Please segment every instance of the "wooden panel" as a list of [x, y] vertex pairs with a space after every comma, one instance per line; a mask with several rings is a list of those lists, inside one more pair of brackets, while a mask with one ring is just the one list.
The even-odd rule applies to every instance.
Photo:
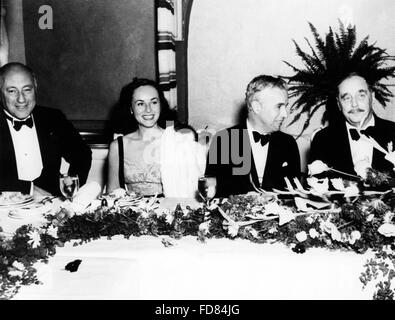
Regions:
[[[154, 0], [33, 0], [23, 0], [23, 7], [26, 59], [27, 64], [35, 70], [38, 80], [38, 103], [61, 109], [70, 120], [74, 120], [75, 126], [83, 125], [79, 130], [86, 130], [86, 123], [96, 129], [101, 128], [109, 118], [112, 109], [118, 99], [121, 88], [136, 76], [152, 78], [156, 77], [155, 38], [155, 17]], [[53, 30], [41, 30], [38, 23], [40, 16], [39, 11], [40, 5], [49, 5], [53, 10]]]

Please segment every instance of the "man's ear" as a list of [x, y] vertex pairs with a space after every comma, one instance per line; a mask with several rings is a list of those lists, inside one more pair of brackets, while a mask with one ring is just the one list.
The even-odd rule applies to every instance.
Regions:
[[250, 104], [250, 109], [255, 113], [259, 113], [259, 112], [261, 108], [261, 107], [260, 103], [256, 100], [252, 100]]
[[342, 110], [342, 109], [339, 98], [337, 96], [336, 98], [336, 102], [338, 107], [341, 112]]

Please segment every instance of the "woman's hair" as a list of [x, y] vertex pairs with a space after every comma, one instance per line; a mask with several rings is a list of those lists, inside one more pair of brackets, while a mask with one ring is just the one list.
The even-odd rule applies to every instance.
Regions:
[[151, 86], [157, 90], [159, 97], [161, 109], [158, 121], [158, 125], [164, 129], [166, 126], [166, 121], [176, 121], [176, 116], [175, 111], [170, 110], [169, 105], [162, 91], [159, 86], [155, 81], [148, 79], [135, 77], [132, 82], [123, 87], [121, 91], [118, 106], [118, 110], [115, 112], [112, 123], [112, 131], [115, 133], [127, 134], [136, 131], [138, 128], [138, 123], [134, 116], [130, 111], [132, 104], [133, 95], [136, 89], [143, 86]]

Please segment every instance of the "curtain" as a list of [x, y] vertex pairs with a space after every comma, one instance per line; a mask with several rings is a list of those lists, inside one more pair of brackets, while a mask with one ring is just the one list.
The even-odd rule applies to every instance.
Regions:
[[174, 37], [176, 25], [176, 21], [174, 13], [174, 0], [156, 0], [157, 8], [157, 45], [159, 80], [159, 84], [168, 102], [171, 109], [177, 109], [177, 97], [176, 74], [175, 45], [175, 41]]

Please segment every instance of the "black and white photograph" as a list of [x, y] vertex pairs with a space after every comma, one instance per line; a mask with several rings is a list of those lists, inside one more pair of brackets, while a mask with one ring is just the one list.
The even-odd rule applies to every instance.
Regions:
[[0, 0], [0, 300], [107, 300], [150, 301], [150, 307], [139, 307], [149, 319], [238, 318], [247, 313], [246, 301], [306, 301], [395, 300], [395, 4], [392, 0]]

